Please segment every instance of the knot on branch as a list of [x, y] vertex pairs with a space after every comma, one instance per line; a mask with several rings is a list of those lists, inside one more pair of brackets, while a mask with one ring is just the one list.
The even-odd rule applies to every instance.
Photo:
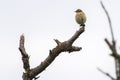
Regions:
[[58, 47], [59, 45], [60, 47], [61, 43], [58, 39], [54, 39], [54, 40], [57, 44]]

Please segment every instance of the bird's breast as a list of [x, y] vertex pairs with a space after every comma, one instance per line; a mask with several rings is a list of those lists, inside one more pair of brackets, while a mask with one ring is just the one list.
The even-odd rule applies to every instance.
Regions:
[[84, 24], [86, 21], [86, 17], [84, 13], [80, 12], [81, 13], [76, 13], [75, 19], [76, 17], [76, 22], [79, 24]]

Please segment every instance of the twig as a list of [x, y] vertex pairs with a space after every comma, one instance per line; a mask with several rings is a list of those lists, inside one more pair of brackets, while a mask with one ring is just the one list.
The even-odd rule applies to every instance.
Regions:
[[102, 7], [105, 12], [108, 19], [110, 29], [112, 38], [112, 41], [116, 40], [114, 39], [114, 35], [112, 27], [112, 23], [109, 15], [108, 12], [102, 2], [101, 0], [100, 2]]
[[104, 74], [110, 78], [112, 79], [110, 80], [117, 80], [110, 75], [110, 74], [105, 72], [99, 68], [97, 68], [100, 72]]

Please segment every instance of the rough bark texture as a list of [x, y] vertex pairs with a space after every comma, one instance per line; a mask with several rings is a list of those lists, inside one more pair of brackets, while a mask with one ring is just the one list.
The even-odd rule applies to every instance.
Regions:
[[20, 38], [20, 42], [19, 49], [21, 53], [22, 57], [23, 67], [25, 70], [25, 72], [23, 74], [23, 80], [30, 80], [39, 78], [40, 77], [36, 77], [36, 76], [46, 69], [54, 60], [61, 52], [68, 52], [70, 53], [75, 51], [79, 51], [83, 48], [80, 47], [72, 46], [73, 42], [84, 32], [84, 27], [82, 27], [77, 31], [76, 32], [70, 39], [66, 40], [68, 41], [60, 42], [59, 40], [55, 39], [55, 41], [57, 44], [57, 46], [51, 50], [50, 49], [48, 57], [44, 60], [44, 61], [39, 64], [41, 65], [39, 65], [34, 68], [30, 68], [29, 61], [29, 57], [25, 50], [24, 44], [25, 40], [24, 35], [21, 35]]

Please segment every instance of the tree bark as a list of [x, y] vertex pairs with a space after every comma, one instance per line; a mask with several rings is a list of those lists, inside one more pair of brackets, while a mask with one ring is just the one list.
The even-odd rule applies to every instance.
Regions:
[[55, 59], [61, 52], [68, 52], [70, 53], [76, 51], [80, 51], [82, 48], [81, 47], [73, 46], [72, 45], [75, 40], [84, 32], [85, 27], [82, 26], [78, 31], [76, 31], [74, 35], [69, 39], [67, 41], [61, 42], [59, 40], [55, 39], [55, 41], [57, 44], [57, 46], [51, 50], [50, 49], [49, 54], [47, 58], [37, 66], [33, 68], [30, 68], [29, 61], [29, 57], [25, 50], [24, 44], [25, 40], [24, 35], [21, 35], [20, 38], [19, 50], [20, 50], [22, 57], [23, 67], [25, 70], [25, 72], [23, 74], [23, 80], [30, 80], [39, 78], [40, 77], [36, 77], [36, 76], [46, 69]]

